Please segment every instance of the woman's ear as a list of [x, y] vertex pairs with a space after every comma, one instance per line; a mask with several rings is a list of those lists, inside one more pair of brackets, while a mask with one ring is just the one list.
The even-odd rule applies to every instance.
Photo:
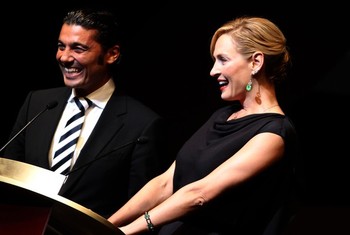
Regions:
[[259, 51], [255, 52], [252, 56], [252, 74], [254, 75], [259, 72], [259, 71], [262, 67], [264, 63], [264, 54], [262, 52]]

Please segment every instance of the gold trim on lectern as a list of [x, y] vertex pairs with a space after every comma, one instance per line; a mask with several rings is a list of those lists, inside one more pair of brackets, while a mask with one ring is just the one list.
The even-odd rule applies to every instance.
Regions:
[[58, 193], [65, 179], [64, 175], [56, 173], [46, 169], [42, 168], [29, 164], [13, 160], [4, 158], [0, 158], [0, 175], [16, 180], [23, 183], [32, 190], [38, 190], [46, 195], [54, 195]]
[[[107, 220], [93, 211], [57, 194], [63, 183], [65, 178], [65, 176], [40, 167], [21, 162], [3, 158], [0, 158], [0, 185], [6, 190], [1, 192], [1, 196], [4, 198], [21, 198], [22, 195], [17, 195], [22, 193], [23, 195], [22, 199], [33, 199], [34, 203], [31, 204], [37, 205], [39, 200], [43, 204], [50, 205], [51, 209], [51, 213], [48, 226], [52, 230], [60, 231], [61, 227], [66, 231], [70, 231], [67, 233], [58, 232], [49, 234], [63, 234], [86, 235], [90, 234], [123, 235], [123, 233]], [[17, 204], [21, 205], [22, 201]], [[9, 194], [16, 194], [13, 196]]]

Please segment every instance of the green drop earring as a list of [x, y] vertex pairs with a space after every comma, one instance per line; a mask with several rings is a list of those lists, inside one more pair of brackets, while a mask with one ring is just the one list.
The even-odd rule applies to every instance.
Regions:
[[252, 81], [251, 78], [246, 86], [246, 91], [249, 91], [247, 92], [251, 91], [252, 87]]
[[[252, 78], [251, 78], [246, 86], [246, 91], [249, 91], [247, 92], [251, 91], [252, 87]], [[258, 71], [252, 71], [252, 76], [254, 76], [257, 72]]]

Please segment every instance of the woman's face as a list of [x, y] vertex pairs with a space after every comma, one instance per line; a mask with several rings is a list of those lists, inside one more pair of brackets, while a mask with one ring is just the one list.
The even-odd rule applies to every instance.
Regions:
[[249, 60], [243, 57], [237, 50], [237, 46], [232, 37], [226, 34], [222, 34], [216, 42], [213, 54], [215, 61], [210, 73], [211, 77], [217, 78], [221, 92], [221, 98], [226, 101], [239, 100], [243, 100], [246, 94], [246, 90], [245, 89], [251, 77], [251, 71], [252, 71]]

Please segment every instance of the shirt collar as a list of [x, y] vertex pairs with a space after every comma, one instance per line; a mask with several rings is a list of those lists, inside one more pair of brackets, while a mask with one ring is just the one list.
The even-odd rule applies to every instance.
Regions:
[[[109, 99], [113, 93], [115, 89], [115, 84], [113, 80], [114, 79], [109, 79], [107, 83], [104, 84], [104, 85], [88, 95], [87, 98], [88, 98], [92, 101], [94, 105], [102, 109], [105, 107]], [[74, 91], [73, 89], [70, 98], [69, 97], [68, 102], [72, 102], [73, 100], [74, 95]]]

